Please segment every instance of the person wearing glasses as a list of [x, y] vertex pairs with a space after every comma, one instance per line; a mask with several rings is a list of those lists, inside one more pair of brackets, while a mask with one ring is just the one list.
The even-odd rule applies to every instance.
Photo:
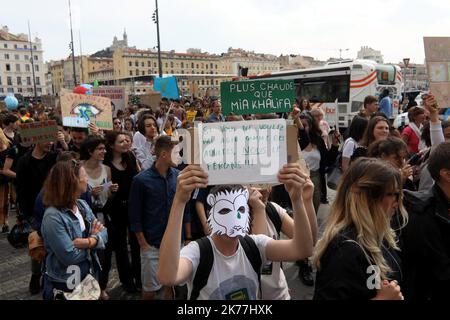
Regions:
[[[108, 217], [106, 204], [111, 196], [112, 198], [119, 188], [118, 184], [111, 183], [111, 169], [102, 163], [105, 159], [106, 149], [106, 143], [102, 138], [95, 136], [89, 136], [81, 145], [80, 159], [83, 161], [83, 165], [87, 175], [89, 189], [92, 195], [92, 208], [95, 215], [106, 227], [110, 228], [110, 222]], [[107, 301], [108, 297], [106, 291], [111, 263], [112, 248], [109, 243], [101, 257], [102, 267], [102, 272], [100, 280], [100, 286], [102, 290], [102, 299]]]
[[104, 248], [107, 241], [107, 231], [103, 224], [98, 221], [85, 201], [79, 199], [82, 193], [86, 192], [88, 179], [85, 169], [75, 160], [58, 162], [51, 170], [44, 184], [43, 203], [47, 206], [42, 223], [41, 230], [46, 251], [44, 282], [44, 292], [43, 296], [45, 300], [55, 300], [53, 288], [65, 292], [70, 292], [75, 288], [70, 288], [70, 279], [76, 272], [81, 282], [89, 273], [98, 279], [99, 262], [96, 251]]
[[402, 280], [401, 262], [398, 254], [399, 248], [397, 244], [394, 231], [391, 227], [391, 218], [397, 212], [403, 217], [402, 221], [407, 222], [407, 214], [402, 204], [403, 194], [401, 172], [389, 163], [378, 159], [361, 158], [351, 165], [343, 175], [322, 236], [316, 246], [314, 261], [318, 270], [314, 296], [314, 300], [404, 300], [399, 284]]

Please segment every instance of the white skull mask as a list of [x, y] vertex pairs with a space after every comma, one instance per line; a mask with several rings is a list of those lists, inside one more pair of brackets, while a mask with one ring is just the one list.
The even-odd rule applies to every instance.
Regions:
[[221, 192], [217, 194], [210, 194], [207, 199], [208, 204], [211, 206], [210, 214], [208, 220], [210, 228], [213, 234], [221, 235], [225, 235], [232, 237], [244, 236], [248, 234], [250, 227], [250, 215], [248, 203], [249, 194], [247, 189], [241, 189], [239, 190]]

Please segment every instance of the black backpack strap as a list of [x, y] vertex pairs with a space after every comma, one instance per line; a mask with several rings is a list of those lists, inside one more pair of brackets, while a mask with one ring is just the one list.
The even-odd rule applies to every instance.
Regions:
[[274, 205], [269, 201], [266, 206], [266, 213], [271, 221], [275, 227], [275, 228], [278, 235], [279, 237], [280, 235], [282, 225], [282, 221], [280, 216]]
[[211, 270], [213, 265], [214, 260], [214, 256], [212, 246], [208, 237], [203, 237], [196, 240], [197, 244], [199, 245], [200, 253], [200, 257], [199, 264], [197, 268], [193, 283], [192, 291], [190, 296], [190, 300], [197, 300], [197, 299], [202, 288], [206, 286], [209, 276]]
[[259, 288], [260, 296], [261, 294], [261, 271], [262, 261], [260, 253], [258, 248], [255, 242], [250, 236], [246, 235], [245, 237], [239, 237], [239, 240], [242, 247], [254, 270], [258, 277]]

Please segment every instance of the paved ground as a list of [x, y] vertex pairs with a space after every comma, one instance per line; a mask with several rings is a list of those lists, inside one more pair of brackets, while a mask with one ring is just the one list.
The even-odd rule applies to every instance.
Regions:
[[[6, 234], [0, 234], [0, 300], [41, 300], [41, 294], [31, 296], [28, 290], [28, 286], [31, 274], [30, 258], [27, 249], [15, 249], [8, 243]], [[297, 300], [312, 300], [313, 288], [304, 286], [298, 278], [298, 267], [293, 263], [284, 263], [285, 273], [291, 292], [292, 299]], [[108, 292], [110, 295], [111, 299], [122, 300], [130, 300], [139, 299], [139, 294], [128, 294], [121, 289], [116, 268], [113, 266], [108, 287]], [[321, 205], [318, 216], [320, 225], [330, 210], [328, 205]], [[11, 212], [8, 225], [13, 226], [15, 223], [15, 213]], [[329, 190], [329, 199], [334, 200], [334, 192]]]

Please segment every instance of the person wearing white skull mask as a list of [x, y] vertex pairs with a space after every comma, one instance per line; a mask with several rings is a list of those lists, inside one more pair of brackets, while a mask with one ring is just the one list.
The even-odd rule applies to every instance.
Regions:
[[[208, 176], [199, 166], [191, 165], [181, 172], [178, 178], [176, 192], [171, 210], [167, 227], [162, 240], [159, 265], [157, 275], [160, 282], [165, 285], [178, 285], [187, 284], [190, 299], [213, 300], [222, 300], [243, 299], [252, 300], [261, 299], [259, 276], [249, 258], [247, 250], [243, 248], [243, 243], [248, 243], [245, 239], [250, 238], [254, 246], [250, 246], [253, 255], [258, 255], [263, 266], [269, 261], [295, 261], [311, 256], [313, 249], [313, 238], [309, 221], [303, 202], [302, 193], [308, 178], [298, 164], [288, 164], [279, 171], [278, 178], [280, 183], [284, 184], [291, 198], [294, 209], [294, 227], [292, 240], [275, 240], [265, 235], [267, 224], [262, 194], [255, 190], [248, 191], [243, 186], [222, 186], [211, 190], [207, 203], [212, 204], [209, 222], [212, 234], [206, 238], [211, 245], [213, 253], [213, 263], [204, 285], [200, 288], [193, 287], [200, 261], [200, 248], [198, 242], [192, 242], [180, 251], [177, 239], [181, 236], [183, 211], [194, 189], [207, 187]], [[248, 236], [250, 229], [254, 235]], [[250, 219], [250, 208], [252, 219]]]

